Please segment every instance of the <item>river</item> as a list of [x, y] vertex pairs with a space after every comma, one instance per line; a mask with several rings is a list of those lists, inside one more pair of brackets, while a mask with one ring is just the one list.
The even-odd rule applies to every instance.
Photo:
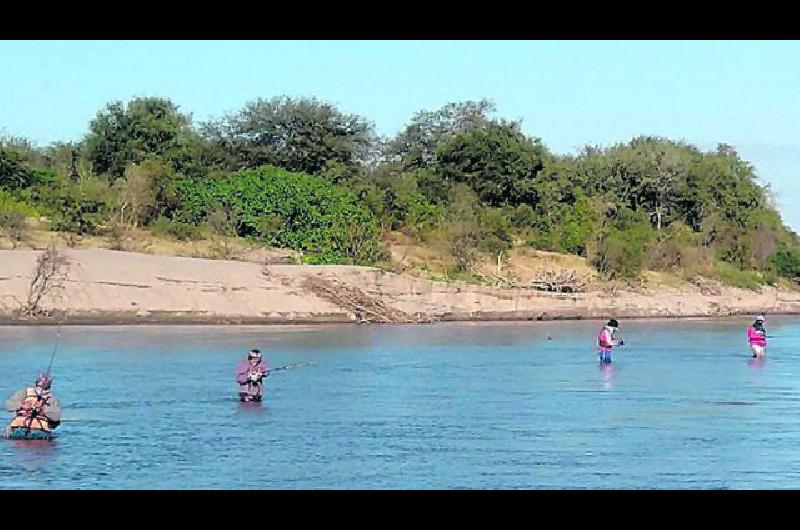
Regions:
[[[0, 488], [113, 489], [312, 489], [551, 488], [581, 489], [674, 488], [797, 488], [800, 482], [800, 354], [794, 346], [800, 334], [800, 317], [767, 317], [771, 338], [766, 361], [751, 360], [745, 337], [748, 318], [621, 321], [625, 347], [614, 352], [614, 365], [601, 368], [592, 347], [601, 323], [594, 321], [367, 326], [347, 325], [236, 327], [176, 326], [63, 326], [53, 369], [55, 394], [62, 402], [63, 420], [54, 443], [0, 440]], [[4, 400], [47, 367], [57, 334], [55, 327], [0, 326], [0, 396]], [[251, 347], [261, 347], [271, 367], [315, 360], [317, 364], [274, 373], [268, 379], [263, 404], [239, 404], [232, 372]]]

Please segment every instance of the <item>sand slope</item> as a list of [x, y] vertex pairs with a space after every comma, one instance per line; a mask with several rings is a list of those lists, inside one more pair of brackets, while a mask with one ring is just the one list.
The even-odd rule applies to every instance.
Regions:
[[[358, 288], [388, 305], [410, 314], [421, 313], [438, 320], [486, 320], [567, 318], [716, 316], [759, 313], [800, 313], [800, 294], [768, 288], [759, 293], [730, 288], [723, 289], [719, 295], [702, 295], [698, 290], [674, 289], [670, 291], [561, 294], [506, 288], [445, 284], [391, 273], [368, 267], [338, 266], [278, 265], [264, 267], [256, 263], [153, 255], [105, 250], [66, 250], [70, 268], [63, 290], [47, 299], [43, 306], [60, 314], [69, 323], [271, 323], [356, 322], [357, 318], [350, 307], [340, 306], [309, 291], [303, 283], [308, 276], [315, 275]], [[26, 297], [40, 251], [3, 249], [0, 253], [0, 320], [7, 323], [19, 321], [14, 312]]]

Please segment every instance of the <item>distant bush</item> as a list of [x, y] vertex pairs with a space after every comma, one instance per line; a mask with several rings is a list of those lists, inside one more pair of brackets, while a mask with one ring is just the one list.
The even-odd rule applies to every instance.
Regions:
[[191, 224], [177, 221], [162, 217], [159, 217], [148, 226], [149, 230], [156, 235], [173, 237], [181, 241], [198, 241], [204, 239], [206, 235], [204, 228]]
[[772, 258], [772, 263], [779, 275], [789, 278], [793, 278], [800, 277], [800, 249], [795, 248], [779, 250]]
[[263, 166], [257, 169], [243, 171], [198, 182], [186, 178], [178, 183], [180, 202], [176, 216], [178, 222], [200, 225], [206, 222], [209, 211], [222, 209], [236, 219], [235, 235], [263, 241], [272, 246], [289, 248], [305, 252], [307, 261], [314, 263], [371, 263], [383, 257], [385, 253], [379, 243], [380, 228], [374, 214], [359, 202], [353, 193], [322, 178], [291, 172], [271, 166]]
[[38, 216], [39, 212], [37, 208], [21, 200], [13, 194], [0, 188], [0, 215], [1, 215], [11, 212], [16, 212], [25, 217], [31, 217]]
[[558, 250], [558, 241], [560, 237], [559, 233], [555, 230], [551, 229], [546, 231], [538, 230], [532, 230], [524, 241], [524, 245], [540, 250], [553, 251]]
[[558, 242], [559, 250], [566, 252], [585, 256], [587, 251], [587, 246], [599, 227], [596, 219], [597, 215], [597, 205], [593, 204], [588, 198], [581, 198], [571, 207], [566, 210], [562, 219]]
[[35, 181], [35, 175], [24, 159], [23, 155], [16, 150], [0, 141], [0, 188], [4, 188], [7, 190], [13, 190], [28, 187]]
[[680, 221], [676, 221], [657, 234], [656, 239], [649, 253], [647, 264], [653, 270], [667, 271], [692, 265], [686, 261], [697, 257], [696, 248], [700, 245], [699, 236], [686, 225]]
[[624, 207], [617, 211], [616, 217], [611, 226], [600, 239], [592, 261], [599, 272], [610, 278], [627, 278], [635, 276], [643, 270], [648, 249], [653, 239], [653, 231], [644, 212], [631, 210]]
[[503, 215], [500, 209], [485, 208], [481, 213], [480, 218], [480, 241], [477, 247], [481, 250], [496, 255], [502, 252], [506, 252], [512, 247], [513, 243], [512, 235], [513, 231], [510, 219]]
[[46, 182], [33, 187], [29, 192], [31, 197], [45, 206], [52, 217], [52, 230], [70, 232], [81, 235], [87, 234], [94, 235], [102, 233], [111, 213], [110, 203], [113, 199], [113, 193], [108, 183], [101, 179], [94, 178], [75, 183], [63, 176], [51, 175]]
[[481, 230], [479, 220], [480, 204], [476, 194], [466, 185], [460, 184], [453, 187], [446, 209], [445, 223], [441, 231], [441, 242], [449, 251], [455, 262], [456, 270], [460, 272], [470, 272], [478, 257], [478, 246], [480, 242]]
[[780, 277], [774, 270], [769, 270], [763, 273], [763, 280], [766, 285], [773, 286], [777, 286], [779, 282]]
[[715, 278], [724, 284], [731, 286], [755, 291], [759, 291], [766, 282], [759, 274], [753, 271], [747, 271], [741, 270], [733, 265], [726, 262], [718, 262], [714, 272]]
[[521, 204], [515, 208], [511, 214], [512, 223], [515, 228], [521, 230], [527, 230], [534, 226], [537, 219], [534, 209], [529, 204]]
[[34, 216], [38, 214], [35, 208], [14, 198], [10, 193], [0, 189], [0, 230], [5, 231], [15, 246], [22, 241], [26, 228], [26, 217]]

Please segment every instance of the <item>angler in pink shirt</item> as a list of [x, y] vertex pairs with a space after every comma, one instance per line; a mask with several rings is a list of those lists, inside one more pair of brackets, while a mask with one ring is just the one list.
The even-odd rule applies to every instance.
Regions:
[[747, 331], [748, 341], [754, 357], [761, 357], [765, 356], [765, 351], [767, 343], [766, 336], [766, 331], [764, 326], [765, 322], [765, 318], [759, 315]]
[[612, 349], [615, 346], [624, 346], [624, 340], [616, 340], [615, 335], [619, 326], [617, 320], [611, 319], [602, 329], [597, 340], [597, 348], [599, 351], [599, 359], [601, 363], [612, 363], [611, 355]]

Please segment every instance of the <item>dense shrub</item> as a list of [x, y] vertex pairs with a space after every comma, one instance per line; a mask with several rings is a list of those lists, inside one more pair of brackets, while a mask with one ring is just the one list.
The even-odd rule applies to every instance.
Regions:
[[274, 246], [290, 248], [308, 253], [308, 261], [318, 263], [369, 263], [383, 255], [379, 243], [379, 226], [373, 213], [357, 202], [355, 195], [323, 178], [291, 172], [270, 166], [264, 166], [254, 170], [247, 170], [218, 178], [197, 182], [186, 178], [179, 183], [180, 204], [176, 217], [177, 221], [199, 225], [205, 222], [211, 209], [221, 208], [236, 217], [236, 235], [260, 240]]
[[778, 250], [772, 258], [772, 262], [778, 274], [788, 278], [795, 278], [800, 277], [800, 249], [796, 248]]
[[610, 278], [631, 277], [637, 275], [644, 267], [646, 256], [653, 238], [653, 231], [644, 212], [631, 210], [626, 207], [622, 207], [616, 212], [616, 217], [599, 240], [598, 245], [592, 260], [598, 271]]
[[160, 217], [150, 224], [148, 227], [153, 234], [173, 237], [181, 241], [196, 241], [204, 239], [206, 232], [202, 226], [197, 226], [193, 224], [181, 222], [162, 217]]
[[52, 229], [58, 231], [64, 231], [82, 235], [87, 234], [96, 235], [103, 231], [112, 214], [110, 205], [113, 199], [112, 189], [106, 181], [96, 178], [88, 179], [75, 183], [65, 177], [57, 175], [50, 175], [47, 181], [32, 188], [29, 192], [31, 198], [44, 206], [52, 218]]
[[513, 230], [510, 219], [503, 215], [501, 211], [497, 209], [486, 208], [481, 214], [480, 219], [480, 241], [478, 248], [493, 255], [497, 255], [510, 249], [513, 244], [512, 234]]
[[762, 276], [755, 272], [742, 270], [729, 263], [723, 262], [718, 262], [714, 272], [714, 277], [721, 282], [731, 286], [755, 291], [759, 291], [766, 282]]

